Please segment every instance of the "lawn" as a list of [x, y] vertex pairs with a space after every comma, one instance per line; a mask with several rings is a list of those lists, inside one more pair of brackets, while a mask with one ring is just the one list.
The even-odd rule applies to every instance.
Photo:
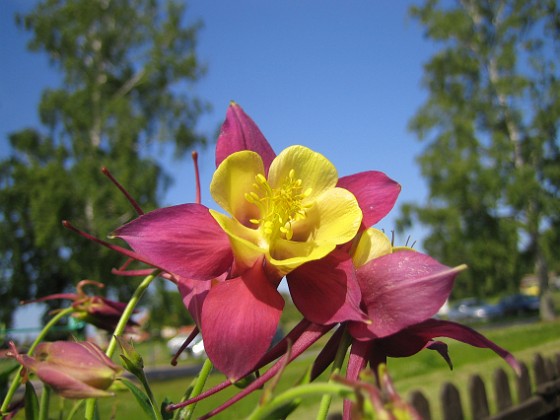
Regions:
[[[505, 362], [489, 350], [474, 348], [458, 342], [448, 341], [450, 354], [455, 367], [451, 372], [443, 360], [436, 352], [425, 350], [412, 357], [404, 359], [391, 359], [388, 364], [397, 388], [404, 397], [412, 390], [421, 389], [429, 399], [434, 419], [439, 417], [438, 397], [442, 383], [449, 381], [453, 383], [464, 393], [470, 374], [478, 373], [488, 382], [495, 368], [502, 367], [512, 378], [512, 373]], [[509, 350], [519, 359], [530, 365], [536, 351], [547, 357], [560, 351], [560, 321], [545, 323], [541, 322], [525, 323], [509, 326], [478, 328], [481, 332], [501, 346]], [[124, 416], [142, 420], [144, 416], [128, 392], [118, 393], [115, 399], [100, 400], [101, 418], [124, 418]], [[166, 396], [172, 401], [178, 401], [193, 378], [185, 378], [153, 383], [154, 393], [160, 402]], [[293, 386], [305, 371], [313, 359], [308, 357], [290, 364], [283, 376], [277, 390], [280, 392]], [[236, 404], [231, 412], [214, 417], [220, 419], [242, 418], [249, 414], [261, 395], [257, 392]], [[239, 390], [231, 387], [216, 396], [198, 404], [195, 413], [201, 415], [215, 407]], [[316, 398], [304, 401], [294, 414], [292, 418], [315, 418], [320, 398]], [[218, 383], [224, 379], [221, 374], [211, 374], [208, 386]], [[341, 410], [341, 400], [334, 400], [332, 411]], [[465, 409], [466, 400], [462, 402]]]

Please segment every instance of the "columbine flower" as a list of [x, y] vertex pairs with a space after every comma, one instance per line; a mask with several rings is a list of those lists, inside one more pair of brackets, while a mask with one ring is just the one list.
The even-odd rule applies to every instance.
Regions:
[[66, 398], [76, 399], [104, 397], [113, 395], [108, 389], [122, 369], [106, 356], [98, 346], [89, 342], [74, 342], [59, 341], [55, 342], [45, 342], [38, 345], [33, 356], [18, 353], [13, 342], [9, 343], [12, 351], [9, 355], [17, 360], [24, 368], [24, 378], [27, 379], [28, 372], [35, 373], [41, 381], [48, 385], [57, 393]]
[[[196, 311], [193, 316], [201, 330], [209, 357], [217, 367], [232, 379], [236, 379], [248, 372], [268, 349], [278, 323], [284, 302], [276, 289], [282, 276], [286, 274], [290, 283], [297, 282], [303, 291], [301, 296], [308, 296], [309, 290], [319, 288], [325, 300], [306, 306], [309, 312], [320, 311], [323, 319], [331, 323], [351, 319], [363, 319], [364, 315], [358, 306], [360, 299], [356, 279], [338, 266], [348, 266], [348, 259], [339, 260], [336, 248], [352, 240], [364, 223], [374, 223], [383, 217], [394, 204], [401, 186], [379, 172], [366, 172], [339, 179], [335, 167], [323, 156], [302, 146], [292, 146], [276, 156], [257, 126], [237, 104], [229, 107], [216, 148], [216, 169], [210, 189], [215, 200], [230, 216], [211, 210], [200, 204], [187, 204], [160, 209], [144, 214], [115, 231], [114, 236], [124, 239], [134, 250], [137, 259], [175, 276], [188, 307]], [[290, 277], [293, 270], [311, 261], [317, 261], [326, 257], [334, 265], [320, 285], [317, 273], [298, 272], [297, 281]], [[205, 286], [196, 286], [198, 280], [206, 280]], [[297, 295], [297, 288], [290, 293]]]
[[[374, 371], [389, 357], [408, 357], [425, 348], [436, 350], [450, 363], [446, 345], [433, 339], [437, 337], [449, 337], [477, 347], [490, 348], [503, 358], [517, 371], [519, 366], [511, 354], [475, 331], [465, 326], [451, 322], [432, 319], [449, 296], [456, 276], [466, 265], [451, 268], [441, 264], [427, 255], [407, 249], [394, 249], [389, 240], [383, 233], [374, 229], [370, 229], [363, 233], [351, 252], [356, 274], [362, 297], [361, 306], [368, 315], [368, 322], [349, 320], [346, 327], [352, 338], [351, 348], [347, 371], [347, 379], [354, 382], [369, 363]], [[314, 377], [330, 362], [333, 348], [339, 346], [341, 334], [339, 334], [318, 357]], [[345, 418], [349, 418], [351, 408], [348, 401], [345, 406]]]
[[[88, 295], [84, 290], [84, 286], [91, 285], [101, 288], [105, 287], [103, 283], [90, 280], [83, 280], [77, 283], [76, 289], [77, 293], [62, 293], [49, 295], [44, 297], [29, 301], [23, 302], [24, 304], [31, 303], [42, 302], [55, 299], [68, 299], [73, 301], [72, 306], [74, 310], [72, 314], [73, 317], [95, 326], [106, 331], [113, 332], [119, 321], [126, 307], [126, 303], [111, 300], [101, 296], [93, 295]], [[129, 320], [126, 327], [126, 331], [130, 332], [134, 327], [138, 325], [135, 321]]]

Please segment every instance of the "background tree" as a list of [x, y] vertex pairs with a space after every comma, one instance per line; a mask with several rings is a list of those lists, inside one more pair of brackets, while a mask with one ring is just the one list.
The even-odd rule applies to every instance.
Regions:
[[105, 281], [116, 290], [125, 289], [131, 281], [111, 278], [110, 269], [122, 263], [122, 258], [63, 230], [61, 220], [68, 219], [95, 235], [103, 237], [134, 215], [130, 205], [100, 173], [101, 166], [107, 166], [132, 193], [145, 210], [156, 208], [159, 196], [170, 180], [154, 157], [172, 145], [178, 157], [192, 145], [205, 140], [193, 130], [199, 116], [208, 106], [189, 94], [189, 85], [200, 78], [204, 70], [196, 58], [196, 36], [201, 24], [184, 25], [184, 2], [147, 0], [46, 0], [41, 2], [26, 16], [17, 16], [18, 23], [34, 34], [28, 46], [33, 51], [44, 51], [65, 77], [62, 88], [44, 90], [38, 110], [46, 131], [25, 129], [10, 136], [10, 156], [0, 163], [0, 293], [2, 297], [0, 321], [10, 325], [14, 308], [20, 300], [67, 290], [84, 277]]
[[165, 327], [173, 327], [178, 328], [183, 326], [194, 325], [194, 321], [185, 307], [180, 293], [176, 290], [169, 290], [164, 283], [160, 282], [156, 284], [157, 292], [152, 295], [149, 302], [150, 313], [145, 328], [155, 336], [159, 336], [159, 332]]
[[[447, 2], [428, 0], [410, 11], [425, 27], [427, 37], [439, 43], [442, 47], [425, 66], [424, 83], [429, 93], [428, 98], [411, 121], [411, 129], [427, 144], [418, 161], [429, 185], [429, 202], [424, 205], [408, 204], [404, 206], [399, 228], [404, 229], [416, 220], [430, 227], [430, 232], [424, 245], [428, 252], [450, 264], [466, 262], [471, 269], [461, 276], [456, 287], [457, 295], [488, 294], [517, 290], [523, 274], [534, 272], [538, 275], [541, 293], [541, 315], [548, 319], [554, 315], [548, 295], [548, 272], [557, 261], [559, 212], [560, 162], [558, 131], [560, 119], [559, 49], [560, 17], [556, 1], [528, 0], [466, 0]], [[556, 258], [551, 252], [556, 248]]]

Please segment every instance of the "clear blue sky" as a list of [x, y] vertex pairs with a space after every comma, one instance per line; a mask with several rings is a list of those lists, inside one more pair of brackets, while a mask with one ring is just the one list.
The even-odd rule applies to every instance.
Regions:
[[[230, 100], [235, 100], [254, 119], [277, 152], [292, 144], [302, 144], [322, 153], [332, 161], [342, 175], [373, 169], [383, 171], [402, 185], [402, 193], [392, 214], [377, 226], [391, 231], [401, 202], [425, 200], [427, 190], [414, 158], [423, 147], [407, 129], [407, 123], [427, 96], [421, 85], [424, 64], [435, 51], [435, 46], [423, 38], [423, 28], [407, 14], [412, 1], [324, 0], [245, 1], [191, 0], [187, 10], [187, 21], [203, 20], [204, 26], [199, 35], [198, 56], [208, 67], [208, 72], [202, 81], [194, 86], [194, 93], [213, 104], [213, 112], [200, 121], [199, 129], [211, 136], [223, 119]], [[0, 155], [5, 156], [8, 133], [30, 126], [38, 127], [37, 107], [42, 89], [59, 85], [62, 76], [48, 64], [45, 54], [27, 52], [25, 45], [30, 35], [14, 24], [14, 13], [28, 10], [35, 1], [3, 0], [0, 4], [0, 52], [3, 58], [0, 68]], [[165, 196], [165, 204], [177, 204], [194, 200], [194, 185], [191, 161], [165, 161], [166, 166], [177, 181]], [[201, 152], [203, 202], [212, 206], [207, 190], [214, 169], [213, 146]], [[421, 243], [423, 230], [416, 228], [409, 233]]]

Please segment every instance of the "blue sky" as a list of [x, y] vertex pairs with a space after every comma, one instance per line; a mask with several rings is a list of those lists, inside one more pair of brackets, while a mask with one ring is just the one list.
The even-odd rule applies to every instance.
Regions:
[[[194, 93], [212, 104], [214, 110], [201, 120], [198, 129], [211, 136], [223, 119], [230, 100], [236, 100], [254, 120], [277, 152], [292, 144], [301, 144], [322, 153], [334, 163], [341, 175], [374, 169], [383, 171], [402, 185], [402, 192], [394, 211], [377, 226], [391, 231], [401, 203], [426, 200], [427, 189], [415, 160], [422, 147], [406, 125], [427, 96], [421, 85], [424, 64], [436, 50], [436, 46], [423, 38], [423, 28], [407, 14], [412, 1], [322, 0], [286, 0], [279, 2], [252, 0], [231, 2], [224, 0], [191, 0], [187, 10], [186, 21], [203, 20], [204, 26], [199, 35], [198, 56], [208, 67], [208, 74], [192, 88]], [[62, 77], [49, 65], [45, 54], [27, 52], [26, 45], [29, 35], [14, 24], [14, 12], [28, 10], [32, 2], [4, 0], [0, 3], [1, 53], [4, 59], [0, 69], [0, 154], [5, 155], [8, 133], [30, 126], [38, 127], [37, 107], [42, 89], [59, 86]], [[177, 204], [194, 200], [192, 165], [188, 159], [177, 161], [166, 159], [164, 163], [176, 182], [165, 196], [165, 204]], [[207, 191], [214, 168], [213, 146], [201, 152], [203, 203], [213, 206]], [[421, 243], [423, 230], [416, 228], [409, 233]]]

